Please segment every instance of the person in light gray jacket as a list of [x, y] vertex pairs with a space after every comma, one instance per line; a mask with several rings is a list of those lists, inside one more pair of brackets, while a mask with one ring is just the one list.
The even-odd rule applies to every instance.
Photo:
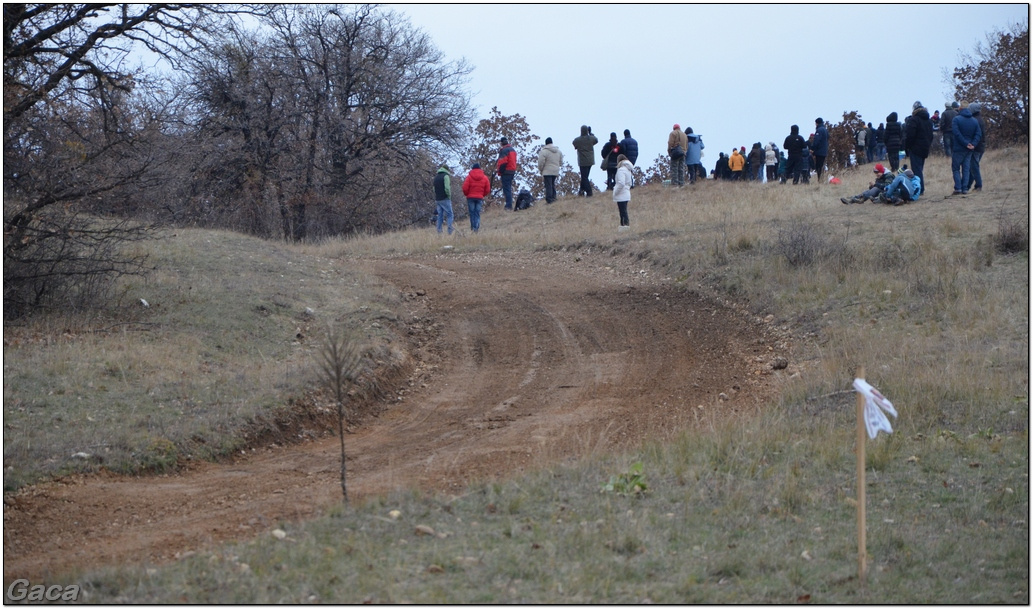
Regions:
[[559, 149], [553, 142], [552, 138], [548, 137], [538, 156], [538, 166], [540, 173], [543, 177], [545, 192], [545, 199], [547, 204], [554, 202], [556, 198], [555, 184], [561, 168], [563, 160], [562, 152]]
[[618, 168], [614, 178], [613, 199], [617, 204], [619, 216], [619, 231], [627, 230], [630, 225], [628, 214], [628, 204], [631, 198], [631, 190], [634, 184], [633, 170], [633, 166], [624, 154], [619, 154], [617, 158]]

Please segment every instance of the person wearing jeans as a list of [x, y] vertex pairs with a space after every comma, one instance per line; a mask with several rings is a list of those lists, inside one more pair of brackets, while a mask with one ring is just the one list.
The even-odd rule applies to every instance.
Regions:
[[501, 178], [502, 187], [505, 198], [505, 209], [509, 210], [513, 210], [513, 198], [512, 185], [517, 167], [517, 154], [514, 148], [510, 145], [506, 137], [502, 137], [500, 141], [501, 146], [496, 169]]
[[488, 196], [490, 192], [490, 181], [481, 169], [479, 163], [474, 163], [469, 174], [464, 181], [462, 189], [464, 194], [467, 198], [469, 216], [472, 232], [477, 233], [480, 227], [480, 219], [484, 198]]
[[450, 179], [449, 170], [443, 165], [438, 171], [434, 179], [434, 184], [437, 218], [436, 223], [437, 231], [440, 235], [443, 231], [443, 222], [447, 221], [447, 226], [448, 234], [451, 235], [454, 231], [453, 221], [454, 219], [453, 210], [451, 202]]

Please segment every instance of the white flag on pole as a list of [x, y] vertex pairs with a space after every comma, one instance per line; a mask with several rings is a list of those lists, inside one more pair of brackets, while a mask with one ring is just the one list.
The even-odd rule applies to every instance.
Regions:
[[892, 428], [885, 412], [896, 418], [898, 414], [891, 402], [876, 389], [863, 379], [857, 378], [853, 382], [854, 389], [865, 397], [864, 420], [869, 438], [874, 439], [879, 431], [883, 431], [887, 433], [892, 433]]

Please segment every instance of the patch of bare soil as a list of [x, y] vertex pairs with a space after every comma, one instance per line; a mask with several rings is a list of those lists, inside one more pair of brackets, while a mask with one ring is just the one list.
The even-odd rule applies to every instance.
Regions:
[[[708, 415], [750, 411], [772, 396], [789, 355], [787, 339], [742, 311], [673, 287], [669, 280], [613, 258], [558, 252], [516, 255], [460, 254], [371, 261], [368, 270], [396, 287], [402, 295], [400, 330], [412, 375], [393, 388], [383, 411], [346, 436], [349, 497], [354, 500], [412, 485], [430, 491], [458, 492], [470, 482], [505, 477], [594, 453], [630, 449], [644, 441], [669, 439]], [[339, 439], [331, 437], [285, 446], [270, 444], [232, 462], [196, 464], [177, 474], [139, 478], [100, 474], [40, 484], [4, 499], [4, 578], [42, 578], [58, 573], [123, 563], [160, 563], [230, 540], [246, 539], [283, 522], [311, 518], [341, 501]]]

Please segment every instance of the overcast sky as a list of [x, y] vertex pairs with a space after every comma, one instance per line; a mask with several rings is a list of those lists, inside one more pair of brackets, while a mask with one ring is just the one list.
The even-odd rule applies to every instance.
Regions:
[[626, 127], [640, 143], [639, 165], [647, 169], [658, 155], [666, 153], [666, 141], [674, 123], [692, 127], [705, 141], [704, 165], [711, 170], [720, 152], [771, 140], [780, 146], [794, 123], [806, 138], [813, 130], [815, 117], [837, 124], [846, 112], [855, 110], [876, 127], [893, 110], [903, 118], [916, 100], [942, 112], [950, 88], [945, 77], [993, 31], [1028, 22], [1028, 4], [703, 4], [487, 4], [387, 4], [386, 8], [408, 15], [412, 25], [426, 32], [449, 60], [464, 58], [473, 66], [470, 87], [480, 120], [496, 105], [503, 115], [522, 114], [535, 135], [553, 138], [571, 164], [576, 165], [572, 143], [582, 124], [590, 125], [602, 144], [613, 131], [621, 138]]

